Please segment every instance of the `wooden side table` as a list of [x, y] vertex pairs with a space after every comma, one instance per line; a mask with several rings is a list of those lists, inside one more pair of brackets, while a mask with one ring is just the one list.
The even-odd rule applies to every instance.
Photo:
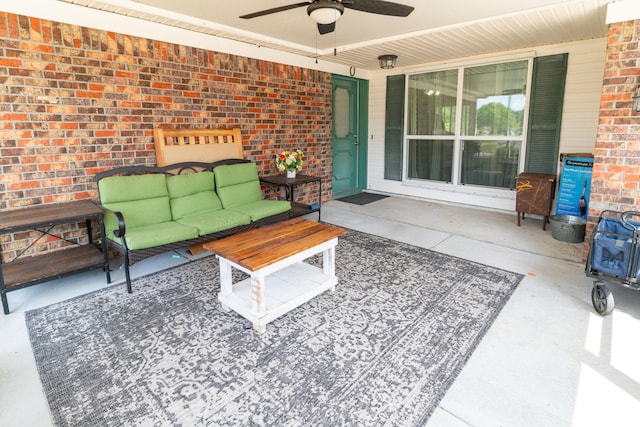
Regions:
[[[286, 174], [282, 174], [280, 175], [276, 175], [261, 177], [260, 180], [263, 183], [276, 186], [284, 186], [285, 188], [286, 199], [291, 202], [292, 206], [289, 217], [292, 218], [308, 214], [314, 212], [318, 212], [318, 220], [320, 223], [322, 188], [322, 178], [309, 175], [297, 174], [295, 178], [287, 178]], [[314, 205], [309, 205], [295, 202], [294, 193], [295, 186], [312, 183], [317, 181], [319, 184], [318, 203]]]
[[[8, 292], [40, 283], [52, 279], [62, 277], [70, 273], [102, 266], [106, 272], [107, 283], [111, 283], [106, 239], [104, 237], [103, 211], [98, 205], [88, 200], [83, 200], [65, 203], [41, 205], [26, 208], [0, 212], [0, 234], [10, 234], [27, 230], [35, 230], [45, 235], [53, 235], [49, 232], [57, 225], [77, 223], [84, 221], [86, 224], [89, 243], [43, 255], [18, 259], [21, 253], [13, 260], [4, 264], [0, 262], [0, 293], [4, 314], [9, 314], [9, 307], [7, 297]], [[99, 221], [102, 240], [102, 250], [93, 244], [91, 221]]]
[[551, 174], [531, 173], [525, 172], [516, 176], [516, 208], [518, 219], [518, 226], [520, 226], [520, 221], [526, 213], [543, 216], [542, 230], [546, 230], [546, 225], [549, 221], [552, 205], [555, 195], [556, 179], [556, 175]]

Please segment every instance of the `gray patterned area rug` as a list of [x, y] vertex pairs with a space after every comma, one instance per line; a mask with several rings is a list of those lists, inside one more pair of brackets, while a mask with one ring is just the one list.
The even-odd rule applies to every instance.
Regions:
[[223, 312], [216, 300], [219, 284], [218, 263], [213, 256], [135, 280], [133, 294], [127, 294], [122, 284], [26, 313], [26, 320], [37, 365], [55, 425], [92, 426], [140, 425], [145, 426], [326, 426], [421, 425], [425, 423], [522, 278], [521, 275], [351, 230], [338, 244], [336, 266], [339, 282], [335, 294], [323, 294], [268, 325], [266, 334], [255, 334], [249, 322], [232, 312]]

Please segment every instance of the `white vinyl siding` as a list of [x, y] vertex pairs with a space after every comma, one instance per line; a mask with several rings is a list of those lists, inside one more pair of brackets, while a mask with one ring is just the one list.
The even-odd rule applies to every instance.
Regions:
[[[564, 53], [569, 53], [559, 151], [563, 153], [591, 153], [594, 149], [599, 115], [600, 99], [606, 47], [606, 38], [559, 45], [537, 47], [533, 50], [536, 57]], [[489, 189], [471, 189], [467, 187], [456, 188], [454, 192], [433, 184], [409, 185], [405, 182], [384, 180], [384, 150], [386, 77], [390, 75], [417, 72], [421, 69], [413, 66], [410, 70], [396, 69], [371, 73], [370, 79], [369, 129], [368, 190], [414, 197], [431, 199], [445, 202], [460, 203], [511, 211], [515, 210], [515, 192], [493, 191]], [[502, 53], [499, 58], [503, 58], [510, 53]], [[491, 61], [492, 57], [485, 57], [487, 63]], [[514, 56], [522, 53], [513, 51]], [[424, 70], [429, 68], [426, 64]], [[465, 64], [461, 59], [460, 64]]]

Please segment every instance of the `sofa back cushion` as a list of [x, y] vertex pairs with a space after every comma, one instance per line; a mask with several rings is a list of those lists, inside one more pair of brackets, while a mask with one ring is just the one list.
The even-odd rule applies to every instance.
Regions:
[[167, 186], [170, 198], [170, 203], [173, 220], [176, 220], [202, 213], [219, 210], [222, 208], [222, 204], [214, 191], [214, 173], [207, 171], [194, 173], [172, 176], [167, 178]]
[[217, 166], [214, 170], [216, 186], [216, 191], [221, 201], [224, 208], [231, 208], [253, 202], [258, 200], [262, 200], [262, 194], [256, 165], [253, 163], [242, 163], [238, 164]]
[[[159, 223], [171, 220], [169, 197], [164, 174], [144, 174], [146, 175], [122, 176], [113, 176], [102, 179], [98, 183], [101, 204], [108, 209], [122, 212], [125, 218], [126, 226], [130, 228]], [[108, 214], [105, 218], [105, 225], [113, 226], [108, 222], [114, 217]]]

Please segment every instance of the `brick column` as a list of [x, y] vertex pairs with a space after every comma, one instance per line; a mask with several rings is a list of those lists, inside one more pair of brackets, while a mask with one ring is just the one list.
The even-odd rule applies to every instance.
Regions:
[[640, 112], [635, 112], [633, 96], [640, 85], [640, 20], [611, 23], [609, 29], [601, 101], [599, 124], [594, 154], [594, 162], [588, 228], [584, 254], [586, 260], [591, 232], [601, 211], [606, 210], [626, 211], [631, 210], [640, 211], [640, 123]]

